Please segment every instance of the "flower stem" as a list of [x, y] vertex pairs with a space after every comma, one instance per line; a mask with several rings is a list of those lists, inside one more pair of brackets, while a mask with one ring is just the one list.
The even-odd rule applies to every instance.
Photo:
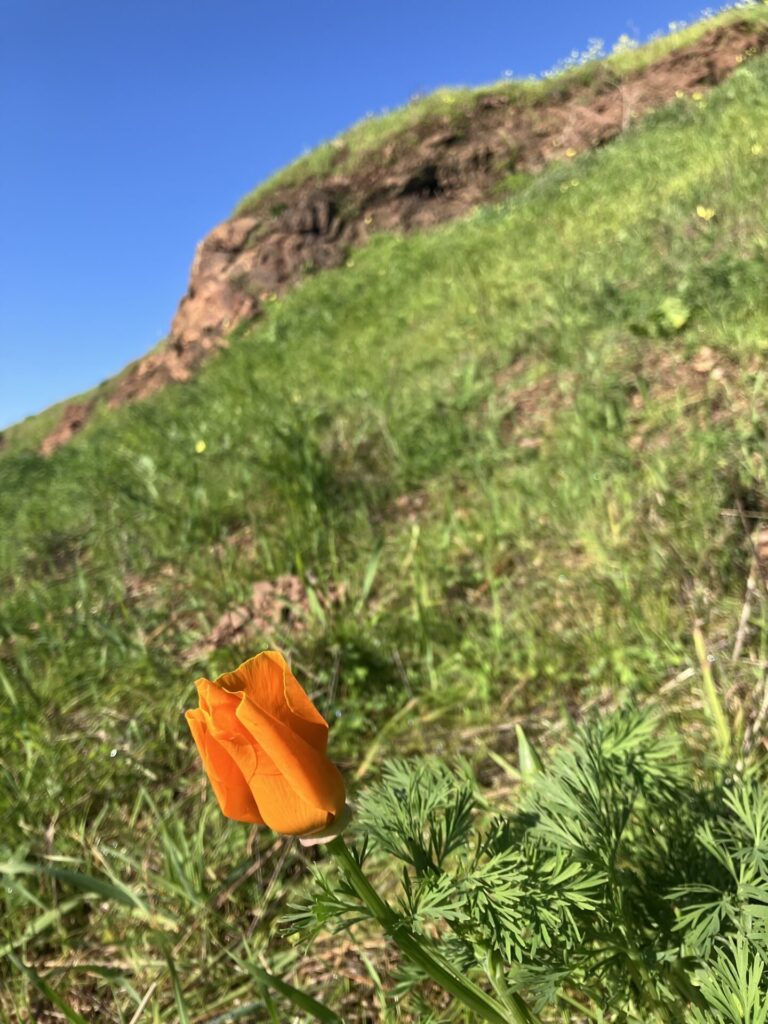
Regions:
[[379, 895], [365, 876], [341, 837], [337, 837], [328, 844], [328, 848], [336, 858], [353, 890], [372, 915], [408, 959], [420, 967], [437, 984], [461, 1002], [481, 1019], [496, 1024], [537, 1024], [520, 996], [511, 995], [509, 1005], [505, 1007], [449, 964], [437, 953], [429, 949], [424, 939], [416, 936]]

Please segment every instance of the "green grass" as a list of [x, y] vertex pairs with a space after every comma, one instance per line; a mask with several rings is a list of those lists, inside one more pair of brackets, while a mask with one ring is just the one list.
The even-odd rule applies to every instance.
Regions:
[[[691, 635], [698, 621], [729, 686], [752, 686], [767, 636], [758, 611], [740, 664], [727, 664], [751, 556], [745, 529], [767, 513], [764, 358], [768, 347], [768, 58], [753, 59], [701, 103], [677, 101], [602, 150], [548, 169], [503, 202], [424, 236], [377, 237], [344, 268], [309, 278], [190, 382], [118, 411], [101, 410], [79, 437], [47, 460], [19, 443], [0, 455], [0, 690], [2, 850], [5, 890], [0, 947], [35, 965], [34, 977], [9, 968], [0, 1004], [8, 1018], [48, 1004], [36, 977], [87, 1019], [129, 1022], [144, 998], [147, 1021], [208, 1020], [242, 1003], [259, 1019], [283, 998], [235, 965], [264, 956], [271, 972], [295, 983], [296, 952], [278, 933], [278, 914], [306, 856], [292, 844], [223, 821], [204, 786], [181, 711], [193, 703], [193, 678], [222, 671], [269, 642], [282, 647], [333, 726], [330, 748], [347, 773], [394, 750], [461, 746], [461, 729], [517, 715], [548, 718], [601, 692], [649, 694], [696, 662]], [[258, 581], [289, 572], [301, 574], [316, 592], [302, 631], [279, 630], [189, 665], [182, 654]], [[313, 993], [338, 1008], [346, 982], [319, 974]], [[721, 379], [693, 369], [702, 345], [714, 351]], [[329, 610], [319, 598], [340, 583], [346, 596]], [[236, 886], [256, 848], [262, 858], [254, 877]], [[717, 211], [709, 223], [696, 216], [699, 203]], [[487, 747], [477, 742], [468, 752], [479, 763]]]

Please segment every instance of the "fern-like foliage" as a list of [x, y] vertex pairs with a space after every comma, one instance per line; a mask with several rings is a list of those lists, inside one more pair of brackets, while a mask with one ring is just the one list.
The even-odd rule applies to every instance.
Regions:
[[768, 1024], [768, 965], [765, 958], [765, 949], [760, 950], [742, 935], [731, 936], [720, 945], [716, 953], [701, 973], [700, 990], [705, 1008], [694, 1006], [686, 1017], [686, 1024]]
[[412, 867], [418, 876], [439, 870], [449, 855], [465, 844], [472, 828], [472, 812], [477, 808], [473, 780], [458, 778], [437, 761], [429, 760], [413, 763], [395, 759], [384, 768], [380, 782], [361, 796], [358, 809], [358, 818], [361, 827], [383, 849]]
[[[543, 1015], [579, 1013], [604, 1022], [685, 1022], [689, 1024], [768, 1024], [768, 793], [755, 766], [737, 776], [708, 768], [686, 748], [681, 736], [649, 711], [630, 706], [614, 714], [589, 720], [540, 770], [527, 776], [512, 813], [489, 815], [467, 772], [454, 773], [438, 760], [392, 761], [361, 797], [358, 825], [367, 838], [370, 863], [383, 868], [399, 918], [459, 969], [484, 979], [502, 997], [521, 991]], [[361, 920], [366, 914], [351, 892], [319, 871], [314, 895], [302, 912], [305, 927]], [[408, 967], [399, 979], [399, 992], [413, 990], [421, 976]]]

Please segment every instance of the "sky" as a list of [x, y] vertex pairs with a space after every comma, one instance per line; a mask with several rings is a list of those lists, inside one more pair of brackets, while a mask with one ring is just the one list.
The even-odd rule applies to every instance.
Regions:
[[0, 0], [0, 401], [0, 429], [107, 379], [165, 337], [186, 284], [196, 243], [231, 213], [240, 198], [281, 166], [362, 118], [444, 85], [479, 85], [505, 77], [538, 75], [598, 37], [610, 47], [623, 33], [642, 40], [675, 22], [695, 20], [701, 8], [694, 0], [527, 0], [77, 0]]

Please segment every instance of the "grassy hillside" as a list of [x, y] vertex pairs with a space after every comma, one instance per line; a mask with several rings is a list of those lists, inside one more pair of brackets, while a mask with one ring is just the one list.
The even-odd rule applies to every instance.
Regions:
[[[0, 454], [0, 728], [3, 740], [0, 853], [7, 876], [0, 948], [22, 952], [88, 1020], [130, 1021], [143, 998], [148, 1020], [217, 1020], [238, 1001], [263, 1005], [258, 986], [234, 961], [266, 959], [279, 972], [297, 956], [277, 932], [276, 912], [306, 855], [286, 841], [223, 821], [203, 782], [181, 711], [192, 704], [194, 676], [218, 674], [267, 644], [283, 648], [333, 727], [331, 749], [352, 783], [391, 751], [463, 749], [479, 765], [489, 748], [504, 754], [509, 720], [524, 717], [533, 735], [585, 701], [625, 693], [650, 694], [693, 673], [692, 629], [699, 622], [731, 696], [754, 689], [762, 677], [768, 632], [759, 600], [738, 662], [729, 663], [753, 553], [749, 534], [768, 513], [765, 359], [768, 345], [768, 57], [756, 57], [703, 99], [681, 98], [602, 150], [551, 166], [501, 203], [439, 230], [405, 238], [378, 236], [342, 269], [311, 277], [254, 327], [236, 332], [229, 349], [192, 380], [138, 404], [98, 413], [85, 432], [48, 459], [17, 447]], [[295, 611], [205, 654], [203, 643], [223, 614], [248, 602], [254, 583], [295, 575], [303, 592]], [[0, 1004], [11, 1021], [32, 1001], [34, 1020], [52, 1020], [30, 980], [11, 971]], [[337, 1004], [347, 983], [318, 968], [317, 989]], [[254, 880], [240, 884], [257, 848], [263, 852]], [[12, 871], [20, 861], [40, 865], [32, 875]]]

